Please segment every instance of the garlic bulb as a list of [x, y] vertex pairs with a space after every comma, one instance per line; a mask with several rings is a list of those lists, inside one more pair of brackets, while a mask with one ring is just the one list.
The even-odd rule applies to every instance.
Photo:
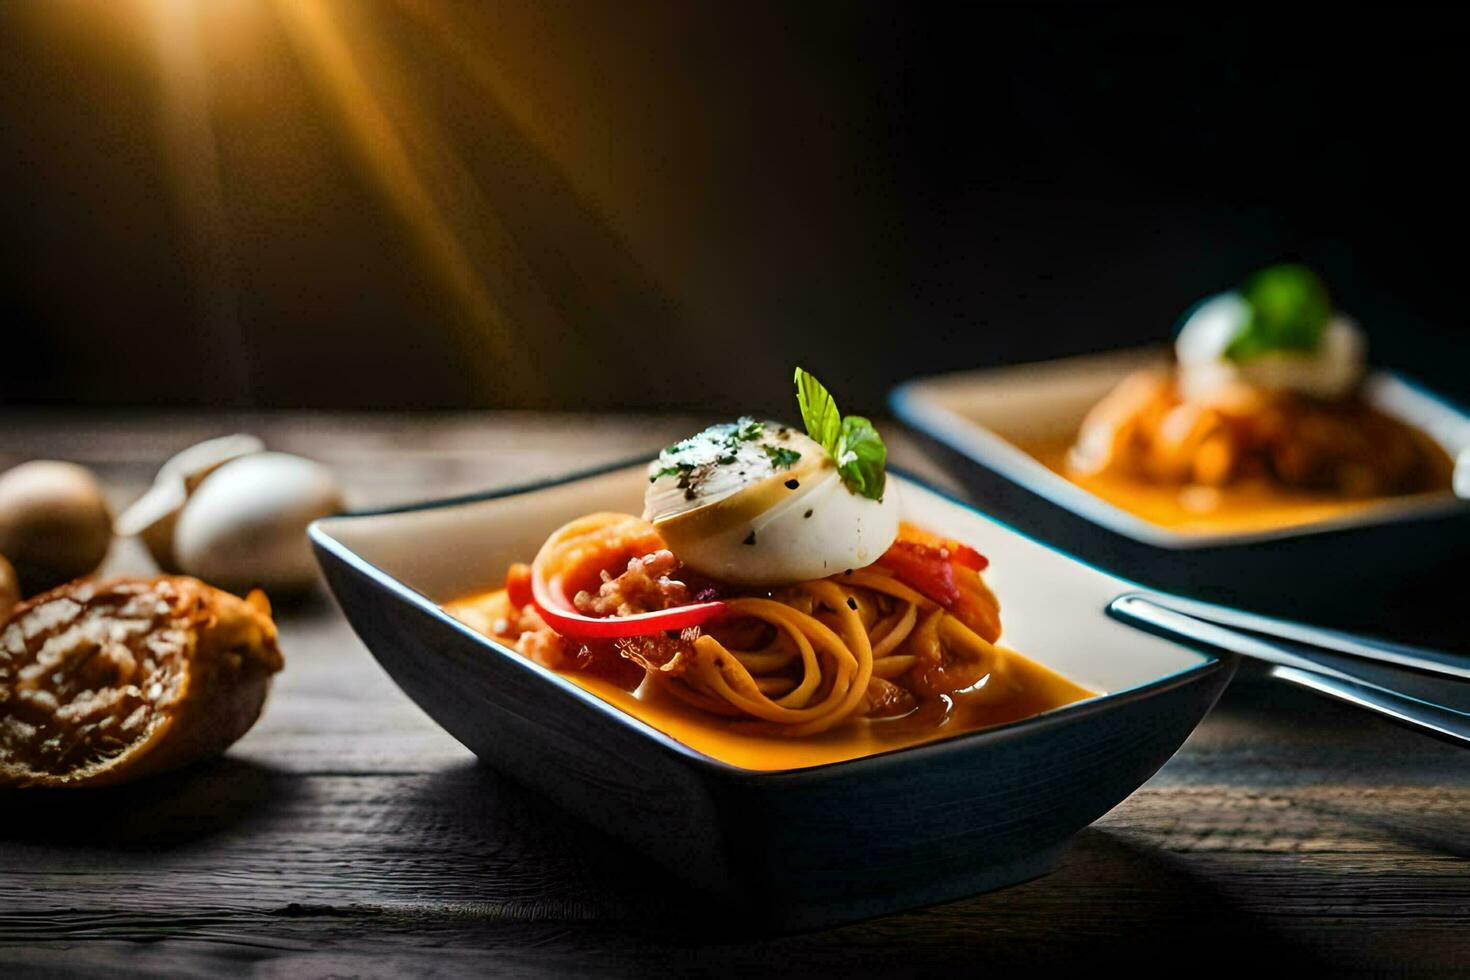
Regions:
[[215, 585], [238, 593], [257, 586], [271, 593], [300, 592], [312, 586], [318, 573], [305, 530], [312, 521], [342, 510], [343, 494], [329, 469], [314, 461], [285, 453], [265, 452], [242, 456], [219, 467], [200, 484], [178, 516], [173, 536], [173, 552], [182, 571]]
[[173, 548], [174, 529], [179, 515], [191, 495], [208, 475], [220, 466], [239, 457], [263, 451], [265, 447], [261, 440], [252, 435], [235, 434], [201, 442], [178, 453], [162, 465], [150, 489], [119, 516], [114, 523], [114, 532], [121, 537], [140, 537], [161, 570], [171, 573], [179, 571]]

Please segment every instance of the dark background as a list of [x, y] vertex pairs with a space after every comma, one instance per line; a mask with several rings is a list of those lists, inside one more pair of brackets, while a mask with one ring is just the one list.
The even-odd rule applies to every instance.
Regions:
[[475, 407], [781, 409], [794, 362], [813, 368], [852, 410], [877, 411], [890, 384], [919, 374], [1101, 350], [1163, 338], [1189, 303], [1282, 256], [1310, 262], [1371, 334], [1374, 360], [1419, 376], [1453, 397], [1470, 399], [1470, 334], [1464, 318], [1465, 29], [1450, 13], [1396, 7], [1363, 12], [1013, 8], [953, 12], [911, 4], [494, 4], [391, 0], [286, 5], [262, 0], [166, 5], [157, 0], [16, 0], [0, 7], [0, 404], [359, 408]]

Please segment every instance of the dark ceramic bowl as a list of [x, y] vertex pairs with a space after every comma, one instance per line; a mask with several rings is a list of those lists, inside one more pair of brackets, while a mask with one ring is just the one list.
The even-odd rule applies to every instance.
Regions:
[[[1078, 556], [1156, 589], [1295, 618], [1339, 611], [1344, 595], [1376, 595], [1413, 575], [1442, 564], [1461, 563], [1470, 550], [1470, 502], [1452, 491], [1386, 500], [1343, 515], [1275, 529], [1249, 532], [1184, 533], [1151, 523], [1100, 498], [1049, 469], [1021, 446], [1073, 438], [1086, 412], [1125, 376], [1143, 366], [1163, 363], [1167, 354], [1156, 347], [921, 379], [900, 386], [889, 396], [892, 409], [901, 420], [935, 443], [953, 476], [995, 515]], [[1452, 457], [1470, 461], [1470, 415], [1406, 379], [1386, 372], [1376, 372], [1366, 382], [1366, 397], [1380, 410], [1431, 434]], [[1462, 494], [1470, 494], [1470, 462], [1461, 462], [1458, 475]]]
[[971, 543], [992, 558], [986, 577], [1004, 604], [1007, 643], [1102, 694], [1034, 718], [845, 762], [773, 772], [738, 768], [701, 754], [447, 616], [439, 603], [499, 584], [509, 563], [531, 557], [551, 530], [575, 516], [596, 510], [640, 511], [645, 465], [635, 464], [483, 496], [319, 521], [310, 534], [331, 588], [355, 630], [393, 679], [429, 715], [490, 765], [543, 793], [662, 866], [745, 922], [771, 931], [812, 928], [961, 897], [1042, 875], [1059, 862], [1071, 837], [1127, 797], [1171, 756], [1211, 707], [1234, 671], [1234, 662], [1140, 632], [1108, 616], [1104, 607], [1129, 584], [1067, 557], [903, 476], [892, 477], [907, 519]]

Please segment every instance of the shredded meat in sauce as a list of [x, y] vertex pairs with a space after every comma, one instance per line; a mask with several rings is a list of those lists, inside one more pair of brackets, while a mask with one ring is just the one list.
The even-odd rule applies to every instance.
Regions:
[[1284, 486], [1332, 491], [1353, 497], [1418, 492], [1447, 485], [1451, 463], [1443, 451], [1431, 438], [1399, 420], [1383, 414], [1357, 396], [1327, 402], [1283, 393], [1267, 394], [1241, 387], [1216, 405], [1183, 401], [1173, 379], [1163, 371], [1141, 371], [1129, 377], [1094, 407], [1085, 420], [1070, 460], [1075, 468], [1086, 474], [1115, 470], [1157, 482], [1223, 486], [1236, 481], [1264, 477]]
[[690, 590], [684, 583], [668, 576], [679, 567], [678, 559], [666, 548], [647, 555], [630, 559], [624, 572], [614, 578], [604, 570], [601, 583], [596, 596], [585, 590], [578, 592], [574, 598], [575, 609], [587, 616], [627, 616], [686, 604], [691, 601]]
[[499, 615], [484, 625], [495, 635], [507, 639], [520, 654], [535, 662], [551, 669], [583, 671], [605, 677], [627, 689], [633, 689], [643, 678], [644, 666], [619, 654], [618, 641], [604, 640], [578, 641], [561, 636], [547, 625], [532, 603], [518, 607], [507, 599]]
[[620, 654], [643, 669], [675, 675], [683, 672], [694, 654], [693, 642], [701, 635], [700, 627], [690, 627], [680, 631], [678, 635], [658, 634], [621, 638], [614, 643]]

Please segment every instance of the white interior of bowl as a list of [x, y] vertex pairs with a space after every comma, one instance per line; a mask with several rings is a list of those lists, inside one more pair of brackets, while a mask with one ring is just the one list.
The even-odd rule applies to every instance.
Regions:
[[[1196, 667], [1209, 658], [1161, 638], [1138, 631], [1108, 617], [1104, 609], [1111, 599], [1130, 588], [1130, 584], [1068, 557], [913, 482], [893, 477], [889, 486], [900, 495], [905, 519], [972, 545], [992, 560], [985, 577], [1002, 602], [1003, 642], [1084, 685], [1100, 691], [1121, 692]], [[510, 563], [530, 560], [552, 530], [574, 517], [601, 510], [640, 513], [646, 478], [641, 464], [572, 482], [494, 499], [400, 513], [326, 519], [318, 525], [320, 532], [435, 603], [500, 586]]]
[[[894, 394], [894, 408], [905, 421], [1048, 499], [1117, 532], [1162, 547], [1183, 549], [1246, 543], [1448, 512], [1470, 505], [1449, 492], [1387, 500], [1347, 514], [1276, 530], [1209, 534], [1186, 534], [1164, 528], [1122, 510], [1063, 478], [1018, 447], [1018, 443], [1068, 438], [1076, 433], [1087, 411], [1128, 374], [1142, 367], [1167, 363], [1164, 348], [1149, 347], [990, 370], [959, 373], [911, 382]], [[1379, 372], [1369, 376], [1365, 388], [1368, 400], [1382, 411], [1424, 431], [1441, 444], [1453, 459], [1470, 456], [1470, 418], [1427, 392], [1391, 374]]]

